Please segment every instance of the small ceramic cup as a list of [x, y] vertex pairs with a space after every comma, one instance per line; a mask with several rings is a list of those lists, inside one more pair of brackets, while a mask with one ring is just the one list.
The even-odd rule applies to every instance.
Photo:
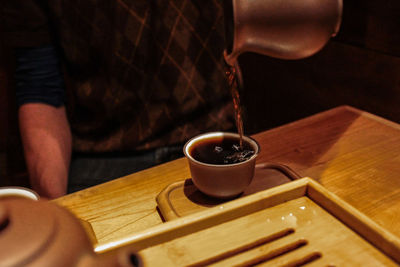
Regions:
[[201, 134], [189, 140], [185, 145], [183, 151], [188, 160], [191, 174], [194, 185], [202, 192], [210, 196], [220, 198], [231, 198], [236, 196], [243, 192], [253, 179], [255, 167], [256, 158], [260, 150], [259, 144], [253, 139], [247, 136], [243, 136], [243, 141], [255, 152], [249, 158], [241, 162], [226, 164], [213, 164], [202, 162], [195, 158], [193, 154], [196, 147], [197, 147], [212, 140], [221, 140], [225, 138], [234, 139], [239, 143], [240, 137], [238, 133], [220, 132], [211, 132], [209, 133]]
[[39, 195], [34, 191], [30, 189], [22, 187], [14, 186], [9, 186], [7, 187], [0, 187], [0, 201], [2, 198], [11, 197], [20, 197], [35, 200], [39, 200]]

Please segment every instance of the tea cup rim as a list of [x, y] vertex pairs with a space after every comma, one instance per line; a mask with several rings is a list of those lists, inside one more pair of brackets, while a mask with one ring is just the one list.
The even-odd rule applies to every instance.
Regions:
[[183, 152], [186, 157], [193, 162], [197, 163], [198, 164], [206, 166], [210, 166], [218, 168], [224, 168], [242, 165], [247, 163], [255, 159], [258, 155], [261, 149], [261, 148], [258, 142], [253, 138], [249, 136], [243, 135], [243, 138], [251, 144], [254, 144], [255, 149], [254, 153], [251, 157], [246, 160], [237, 163], [223, 164], [212, 164], [199, 161], [192, 157], [189, 152], [189, 148], [198, 140], [201, 138], [204, 139], [215, 137], [231, 136], [236, 137], [240, 137], [239, 133], [229, 132], [216, 131], [214, 132], [209, 132], [197, 135], [189, 139], [185, 144], [183, 148]]
[[34, 200], [39, 200], [40, 198], [39, 194], [32, 190], [28, 188], [19, 186], [3, 186], [5, 187], [0, 187], [0, 199], [5, 196], [12, 195], [20, 196], [23, 197]]

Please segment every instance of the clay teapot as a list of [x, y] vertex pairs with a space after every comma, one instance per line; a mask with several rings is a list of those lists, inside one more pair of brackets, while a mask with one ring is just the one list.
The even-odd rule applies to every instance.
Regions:
[[98, 255], [94, 253], [93, 247], [81, 223], [67, 210], [53, 203], [43, 200], [36, 201], [20, 197], [8, 197], [0, 199], [0, 266], [5, 267], [27, 266], [38, 267], [95, 267], [109, 267], [118, 266], [123, 267], [142, 266], [141, 262], [134, 252], [128, 249], [122, 249], [113, 254], [107, 255]]
[[301, 59], [312, 55], [319, 51], [328, 41], [331, 37], [336, 35], [340, 28], [342, 13], [343, 0], [229, 0], [224, 1], [225, 14], [226, 36], [228, 46], [224, 53], [225, 60], [229, 65], [234, 66], [240, 54], [246, 52], [253, 52], [281, 59]]

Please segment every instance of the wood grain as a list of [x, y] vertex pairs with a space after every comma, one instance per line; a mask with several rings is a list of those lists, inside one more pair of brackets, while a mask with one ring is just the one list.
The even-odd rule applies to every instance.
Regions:
[[[289, 166], [303, 177], [307, 176], [316, 180], [330, 191], [336, 194], [370, 218], [394, 234], [400, 237], [400, 125], [347, 106], [341, 106], [277, 128], [254, 135], [254, 138], [261, 144], [261, 151], [257, 163], [276, 162]], [[109, 243], [162, 223], [162, 219], [158, 213], [155, 199], [159, 192], [171, 183], [188, 179], [190, 175], [186, 160], [183, 158], [97, 186], [58, 199], [54, 201], [67, 208], [80, 218], [90, 223], [100, 245]], [[263, 187], [263, 183], [256, 179], [252, 181]], [[274, 178], [276, 174], [269, 173], [268, 177]], [[263, 180], [267, 180], [264, 175]]]
[[231, 201], [217, 207], [171, 221], [140, 233], [134, 234], [108, 250], [105, 254], [115, 252], [123, 245], [125, 249], [136, 249], [137, 253], [146, 266], [253, 266], [257, 264], [264, 266], [298, 266], [302, 263], [310, 262], [323, 266], [396, 266], [400, 261], [400, 240], [385, 230], [310, 178], [304, 178]]
[[[177, 182], [169, 185], [158, 194], [156, 199], [159, 211], [166, 221], [172, 220], [190, 214], [216, 206], [231, 200], [226, 200], [209, 197], [198, 190], [191, 179]], [[301, 178], [301, 177], [287, 166], [275, 163], [260, 163], [255, 166], [254, 180], [239, 197], [243, 197], [287, 182]]]
[[256, 139], [263, 144], [265, 153], [260, 156], [260, 161], [272, 160], [290, 166], [302, 176], [309, 176], [320, 182], [326, 188], [339, 196], [394, 233], [400, 235], [399, 219], [400, 203], [400, 129], [399, 125], [365, 112], [348, 107], [340, 107], [279, 128], [256, 135]]

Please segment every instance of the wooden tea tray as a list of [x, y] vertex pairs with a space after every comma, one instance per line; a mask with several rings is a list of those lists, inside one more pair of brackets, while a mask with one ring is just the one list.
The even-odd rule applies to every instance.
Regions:
[[137, 252], [145, 266], [252, 266], [258, 264], [265, 266], [299, 266], [305, 264], [309, 266], [397, 266], [400, 262], [400, 240], [354, 208], [340, 199], [310, 178], [303, 178], [291, 182], [219, 205], [210, 209], [180, 218], [149, 229], [101, 249], [105, 251], [128, 245]]
[[[165, 188], [158, 194], [156, 198], [158, 209], [165, 221], [169, 221], [175, 219], [222, 204], [228, 201], [210, 197], [199, 191], [193, 183], [191, 179], [186, 179], [186, 180], [173, 183]], [[277, 163], [272, 163], [257, 164], [253, 181], [245, 191], [245, 192], [237, 197], [242, 197], [292, 181], [300, 178], [300, 176], [287, 166]]]

